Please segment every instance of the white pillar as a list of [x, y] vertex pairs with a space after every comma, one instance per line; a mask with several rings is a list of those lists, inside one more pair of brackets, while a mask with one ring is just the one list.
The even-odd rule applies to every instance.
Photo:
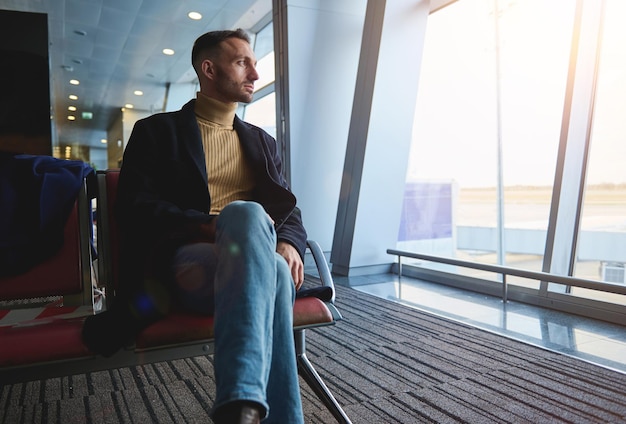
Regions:
[[325, 252], [331, 248], [354, 92], [365, 7], [364, 0], [321, 1], [309, 0], [273, 0], [273, 19], [277, 68], [276, 92], [277, 100], [277, 130], [280, 141], [289, 145], [288, 156], [292, 189], [297, 196], [309, 237], [317, 241]]
[[423, 46], [430, 1], [400, 0], [369, 0], [367, 6], [356, 85], [349, 130], [331, 259], [333, 272], [345, 275], [358, 275], [389, 271], [391, 260], [385, 249], [396, 246], [412, 131]]

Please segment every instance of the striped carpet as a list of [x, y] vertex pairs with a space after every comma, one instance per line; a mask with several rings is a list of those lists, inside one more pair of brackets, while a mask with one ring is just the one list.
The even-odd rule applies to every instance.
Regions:
[[[345, 287], [338, 287], [337, 304], [345, 319], [335, 326], [308, 331], [308, 356], [354, 423], [615, 423], [626, 422], [626, 375], [435, 316]], [[198, 357], [189, 359], [0, 387], [0, 423], [210, 423], [207, 413], [215, 396], [211, 357]], [[333, 419], [309, 389], [304, 386], [302, 395], [307, 423], [333, 423]]]

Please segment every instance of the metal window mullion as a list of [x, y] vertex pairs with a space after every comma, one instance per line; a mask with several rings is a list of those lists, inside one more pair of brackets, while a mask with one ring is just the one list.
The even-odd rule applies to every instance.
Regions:
[[[575, 18], [561, 132], [551, 207], [543, 266], [543, 271], [559, 275], [572, 275], [576, 256], [577, 238], [581, 215], [585, 176], [591, 129], [599, 51], [599, 47], [604, 1], [590, 1], [578, 0]], [[541, 294], [547, 295], [548, 282], [542, 281], [540, 287]], [[569, 287], [561, 286], [566, 293]]]
[[283, 174], [288, 183], [291, 184], [290, 136], [289, 117], [289, 69], [288, 62], [289, 58], [288, 53], [288, 20], [287, 13], [288, 7], [287, 0], [273, 0], [272, 6], [273, 10], [273, 20], [275, 64], [276, 71], [274, 84], [276, 96], [276, 138], [278, 143], [281, 148], [281, 157], [283, 165]]

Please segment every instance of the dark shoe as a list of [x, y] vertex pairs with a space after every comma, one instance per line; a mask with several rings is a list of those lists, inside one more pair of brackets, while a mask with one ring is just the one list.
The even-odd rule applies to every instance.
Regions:
[[258, 404], [251, 402], [233, 402], [219, 408], [216, 412], [213, 419], [215, 424], [260, 424], [261, 416], [260, 409], [262, 409]]
[[84, 344], [91, 352], [109, 357], [119, 350], [123, 347], [132, 343], [134, 336], [133, 331], [129, 329], [133, 326], [117, 314], [110, 311], [106, 311], [95, 315], [89, 316], [85, 321], [82, 331], [82, 339]]

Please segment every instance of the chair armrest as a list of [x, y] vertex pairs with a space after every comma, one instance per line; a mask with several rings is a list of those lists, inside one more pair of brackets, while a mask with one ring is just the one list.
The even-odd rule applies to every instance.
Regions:
[[319, 276], [319, 278], [323, 287], [329, 287], [332, 291], [332, 295], [330, 299], [330, 303], [334, 303], [335, 299], [335, 291], [334, 282], [328, 264], [321, 248], [318, 243], [313, 240], [307, 240], [307, 246], [313, 257]]

